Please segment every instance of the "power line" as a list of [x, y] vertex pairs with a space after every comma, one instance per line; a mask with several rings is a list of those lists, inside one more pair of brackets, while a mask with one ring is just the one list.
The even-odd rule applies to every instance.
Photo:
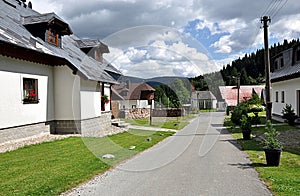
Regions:
[[285, 0], [285, 1], [280, 8], [276, 11], [272, 17], [272, 18], [276, 18], [275, 17], [282, 8], [287, 4], [288, 0]]
[[266, 15], [267, 11], [268, 12], [271, 5], [273, 1], [271, 0], [269, 4], [265, 10], [261, 15], [262, 16]]
[[273, 12], [274, 14], [280, 5], [282, 1], [283, 0], [275, 0], [273, 6], [272, 10], [269, 10], [271, 11], [267, 14], [270, 16], [274, 15], [273, 14]]
[[270, 16], [270, 18], [274, 19], [274, 18], [285, 5], [287, 4], [288, 0], [271, 0], [270, 2], [263, 13], [262, 14], [261, 16]]

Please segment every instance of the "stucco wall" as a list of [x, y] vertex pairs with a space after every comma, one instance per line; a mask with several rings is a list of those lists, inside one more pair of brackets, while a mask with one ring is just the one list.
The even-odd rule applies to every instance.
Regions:
[[[48, 66], [10, 58], [6, 57], [0, 56], [0, 87], [1, 91], [0, 102], [0, 129], [3, 128], [18, 126], [22, 125], [48, 121], [54, 119], [54, 100], [52, 91], [53, 87], [53, 67]], [[22, 100], [23, 98], [23, 78], [29, 78], [38, 79], [38, 93], [39, 103], [35, 104], [23, 104]]]
[[[123, 100], [125, 101], [120, 101], [119, 108], [120, 110], [125, 109], [144, 108], [146, 108], [150, 109], [151, 105], [148, 105], [148, 100]], [[154, 101], [153, 103], [153, 108], [154, 106]]]
[[81, 89], [80, 93], [81, 103], [81, 119], [95, 118], [96, 117], [101, 116], [101, 100], [100, 83], [98, 86], [96, 81], [90, 81], [81, 79]]
[[[273, 114], [282, 115], [281, 112], [283, 108], [284, 108], [286, 104], [291, 104], [296, 113], [298, 113], [298, 104], [296, 100], [297, 100], [297, 90], [300, 90], [300, 78], [296, 78], [298, 79], [293, 79], [291, 80], [273, 83], [272, 84], [272, 100], [273, 104], [272, 111]], [[283, 103], [281, 103], [281, 92], [284, 91], [285, 97], [285, 102]], [[276, 97], [276, 90], [278, 93], [278, 102], [275, 101]]]
[[66, 66], [61, 66], [59, 67], [55, 67], [54, 70], [54, 86], [55, 108], [55, 119], [58, 120], [79, 120], [81, 115], [80, 100], [80, 77], [72, 74], [72, 70], [71, 70]]

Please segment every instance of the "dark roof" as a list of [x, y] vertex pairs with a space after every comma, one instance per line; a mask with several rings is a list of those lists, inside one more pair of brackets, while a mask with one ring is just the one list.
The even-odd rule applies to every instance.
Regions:
[[62, 19], [54, 13], [48, 13], [44, 14], [40, 14], [27, 16], [23, 17], [23, 23], [21, 23], [25, 26], [30, 25], [35, 25], [45, 23], [50, 24], [55, 22], [61, 26], [63, 35], [69, 35], [73, 33], [71, 29], [67, 23], [62, 20], [64, 19]]
[[283, 58], [284, 66], [272, 71], [270, 74], [271, 82], [277, 82], [291, 79], [300, 77], [300, 62], [295, 61], [295, 59], [296, 59], [294, 55], [296, 55], [295, 52], [297, 47], [300, 47], [300, 44], [296, 44], [291, 48], [284, 51], [273, 57], [273, 64], [276, 59], [277, 58], [281, 57]]
[[83, 49], [84, 48], [97, 48], [101, 49], [101, 52], [104, 53], [109, 53], [109, 51], [108, 46], [100, 41], [101, 40], [95, 39], [79, 39], [81, 40], [76, 40], [77, 43], [79, 48]]
[[288, 66], [278, 70], [270, 74], [271, 80], [273, 82], [277, 82], [281, 81], [295, 78], [300, 77], [300, 63], [299, 63], [292, 66]]
[[216, 98], [213, 94], [212, 92], [208, 91], [195, 91], [193, 92], [192, 93], [192, 97], [191, 97], [192, 99], [207, 100], [216, 100]]
[[[6, 48], [0, 48], [0, 55], [4, 55], [34, 62], [50, 65], [66, 65], [76, 73], [86, 79], [111, 83], [117, 83], [105, 70], [107, 64], [95, 60], [85, 54], [78, 46], [76, 40], [81, 39], [73, 35], [62, 37], [62, 48], [51, 45], [39, 38], [33, 36], [23, 25], [23, 17], [34, 16], [40, 15], [46, 18], [53, 14], [51, 14], [46, 16], [42, 15], [27, 7], [20, 6], [16, 0], [5, 0], [14, 6], [9, 5], [3, 1], [0, 1], [0, 45]], [[39, 58], [33, 58], [37, 54]]]
[[106, 65], [105, 70], [106, 71], [120, 75], [122, 75], [122, 73], [110, 63], [105, 59], [103, 59], [103, 63]]
[[286, 80], [295, 78], [300, 77], [300, 63], [299, 63], [292, 66], [287, 66], [275, 71], [270, 74], [270, 77], [272, 82], [276, 82]]
[[[142, 100], [149, 99], [153, 99], [153, 98], [149, 96], [155, 96], [151, 94], [155, 93], [153, 92], [156, 90], [146, 83], [136, 83], [126, 82], [128, 83], [123, 83], [116, 85], [113, 86], [114, 89], [126, 100], [139, 100], [144, 99]], [[126, 92], [126, 95], [125, 95], [121, 92]]]

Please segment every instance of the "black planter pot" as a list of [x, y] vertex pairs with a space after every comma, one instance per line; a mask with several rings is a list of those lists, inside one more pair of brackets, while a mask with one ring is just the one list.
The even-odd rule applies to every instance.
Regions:
[[280, 162], [281, 151], [283, 150], [277, 149], [264, 149], [266, 157], [266, 161], [268, 166], [279, 166]]
[[243, 138], [245, 140], [250, 140], [251, 138], [251, 130], [242, 130]]

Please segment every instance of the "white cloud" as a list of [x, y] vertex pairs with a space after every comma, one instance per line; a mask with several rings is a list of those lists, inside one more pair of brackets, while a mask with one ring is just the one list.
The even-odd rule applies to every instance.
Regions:
[[216, 48], [217, 49], [216, 52], [219, 53], [224, 53], [228, 54], [231, 53], [232, 49], [230, 45], [232, 45], [233, 42], [230, 41], [230, 36], [228, 35], [221, 37], [219, 41], [215, 42], [212, 46]]
[[[113, 53], [119, 49], [117, 56], [121, 64], [117, 66], [123, 67], [133, 62], [144, 62], [140, 65], [150, 65], [154, 59], [158, 62], [165, 58], [165, 62], [169, 62], [173, 65], [173, 69], [180, 70], [176, 63], [181, 62], [187, 69], [179, 71], [184, 75], [188, 75], [192, 72], [189, 66], [183, 64], [183, 59], [187, 58], [196, 65], [201, 65], [201, 72], [205, 72], [206, 68], [219, 67], [210, 61], [205, 60], [209, 55], [204, 52], [199, 52], [199, 49], [187, 43], [183, 38], [178, 36], [178, 33], [184, 33], [184, 28], [188, 23], [197, 19], [200, 21], [196, 26], [194, 31], [208, 28], [210, 32], [206, 37], [211, 38], [212, 35], [214, 42], [209, 49], [215, 52], [211, 55], [220, 54], [224, 54], [224, 62], [232, 56], [250, 48], [261, 47], [263, 40], [262, 32], [259, 28], [260, 23], [259, 19], [268, 6], [272, 0], [260, 1], [236, 0], [221, 1], [219, 0], [187, 0], [183, 1], [175, 0], [93, 0], [86, 1], [56, 0], [49, 1], [31, 0], [33, 4], [33, 8], [41, 12], [55, 12], [69, 23], [74, 33], [81, 37], [87, 37], [104, 39], [104, 42], [109, 45], [110, 49]], [[291, 1], [289, 1], [277, 14], [270, 25], [270, 37], [276, 40], [283, 41], [283, 39], [295, 39], [300, 37], [300, 4]], [[171, 27], [177, 28], [178, 32], [167, 29]], [[132, 28], [132, 31], [125, 33], [127, 28]], [[144, 25], [144, 31], [137, 27]], [[193, 36], [193, 30], [188, 34]], [[122, 35], [118, 38], [116, 35]]]
[[271, 22], [270, 25], [270, 32], [272, 32], [273, 33], [275, 37], [277, 37], [281, 40], [287, 39], [288, 40], [298, 38], [300, 37], [300, 14], [296, 14], [296, 15], [285, 16], [276, 21]]
[[[167, 30], [168, 31], [157, 34], [157, 41], [150, 42], [144, 46], [139, 46], [135, 47], [131, 45], [122, 51], [119, 49], [115, 49], [111, 50], [111, 54], [105, 55], [105, 58], [114, 60], [110, 62], [114, 64], [126, 75], [134, 76], [144, 78], [148, 78], [160, 76], [172, 76], [191, 77], [210, 72], [220, 70], [220, 66], [211, 61], [208, 55], [198, 51], [198, 49], [190, 46], [183, 42], [187, 35], [180, 36], [179, 32]], [[116, 37], [121, 37], [121, 33], [116, 35]], [[135, 33], [139, 29], [134, 29]], [[176, 41], [172, 41], [173, 36]], [[141, 26], [141, 30], [145, 31]], [[132, 32], [132, 29], [127, 30]], [[115, 52], [118, 54], [113, 54]]]

